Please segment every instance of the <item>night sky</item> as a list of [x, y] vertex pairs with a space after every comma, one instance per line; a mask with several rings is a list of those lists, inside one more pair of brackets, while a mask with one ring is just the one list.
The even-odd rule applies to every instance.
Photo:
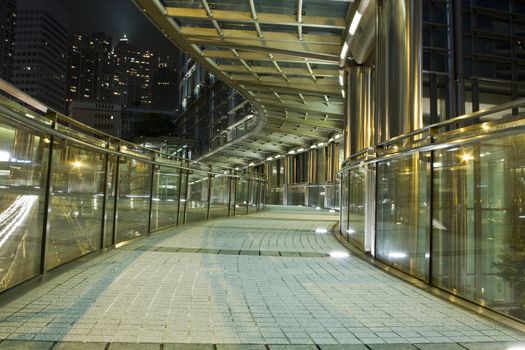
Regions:
[[65, 9], [69, 11], [71, 18], [71, 31], [74, 33], [88, 34], [101, 31], [112, 36], [115, 43], [125, 32], [131, 43], [145, 49], [149, 49], [159, 52], [169, 54], [176, 50], [175, 46], [168, 41], [146, 18], [135, 6], [131, 0], [58, 0]]

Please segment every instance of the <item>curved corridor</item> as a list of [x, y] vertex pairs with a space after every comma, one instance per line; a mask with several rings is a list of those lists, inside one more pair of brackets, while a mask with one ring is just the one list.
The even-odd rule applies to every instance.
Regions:
[[[0, 348], [87, 349], [115, 349], [131, 348], [130, 343], [141, 343], [139, 348], [166, 349], [189, 349], [171, 344], [204, 344], [193, 349], [225, 349], [248, 349], [247, 343], [262, 349], [314, 349], [434, 349], [428, 343], [449, 343], [439, 349], [507, 349], [500, 344], [517, 344], [525, 339], [524, 334], [459, 308], [383, 272], [357, 257], [332, 257], [333, 252], [347, 252], [330, 232], [339, 218], [334, 214], [303, 208], [272, 207], [265, 211], [247, 216], [209, 221], [167, 230], [89, 259], [71, 268], [0, 308]], [[488, 342], [482, 348], [479, 342]]]

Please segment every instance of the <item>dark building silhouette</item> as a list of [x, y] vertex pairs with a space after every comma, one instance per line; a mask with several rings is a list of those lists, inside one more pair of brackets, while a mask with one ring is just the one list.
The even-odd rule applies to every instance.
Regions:
[[74, 100], [89, 100], [108, 101], [114, 99], [113, 88], [114, 61], [112, 51], [112, 39], [103, 33], [96, 33], [90, 36], [78, 34], [73, 35], [69, 51], [68, 76], [68, 85], [67, 102], [70, 103]]
[[61, 112], [65, 112], [66, 90], [67, 57], [69, 42], [69, 14], [54, 0], [17, 0], [17, 20], [15, 32], [15, 42], [13, 66], [11, 77], [15, 86], [53, 108]]
[[136, 105], [151, 106], [152, 102], [151, 83], [151, 76], [154, 65], [154, 54], [147, 50], [138, 49], [131, 44], [125, 34], [119, 41], [115, 49], [116, 69], [116, 73], [114, 77], [115, 91], [115, 95], [122, 105]]
[[152, 103], [154, 107], [160, 108], [171, 109], [175, 110], [179, 106], [178, 85], [178, 74], [176, 68], [176, 61], [173, 57], [165, 55], [159, 55], [156, 59], [156, 69], [153, 74], [152, 79]]
[[16, 20], [16, 0], [0, 0], [0, 78], [10, 80], [10, 75], [12, 62], [14, 51], [14, 35]]

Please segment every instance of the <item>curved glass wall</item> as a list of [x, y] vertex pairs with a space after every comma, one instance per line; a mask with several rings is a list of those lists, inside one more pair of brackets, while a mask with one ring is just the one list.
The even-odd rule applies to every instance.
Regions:
[[17, 124], [0, 117], [0, 267], [0, 291], [24, 281], [39, 274], [41, 261], [41, 250], [45, 207], [46, 187], [50, 140], [45, 134]]
[[233, 215], [227, 204], [236, 196], [236, 189], [233, 185], [236, 181], [241, 184], [240, 194], [246, 211], [248, 182], [256, 189], [252, 198], [254, 211], [259, 210], [260, 190], [265, 180], [251, 174], [232, 175], [228, 172], [216, 172], [211, 168], [199, 168], [185, 160], [171, 160], [167, 155], [100, 134], [67, 117], [57, 114], [40, 115], [17, 104], [12, 100], [0, 96], [0, 292], [12, 287], [56, 267], [95, 251], [146, 235], [166, 227], [189, 222]]

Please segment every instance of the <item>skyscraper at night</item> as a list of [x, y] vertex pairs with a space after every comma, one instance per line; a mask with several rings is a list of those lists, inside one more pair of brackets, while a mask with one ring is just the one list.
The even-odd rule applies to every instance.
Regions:
[[68, 89], [67, 96], [68, 103], [74, 100], [94, 99], [100, 101], [108, 101], [114, 99], [113, 90], [113, 76], [115, 67], [112, 52], [112, 39], [103, 33], [96, 33], [90, 36], [78, 34], [73, 35], [69, 51], [68, 66]]
[[114, 75], [115, 93], [118, 100], [124, 105], [141, 105], [148, 106], [152, 104], [151, 80], [151, 76], [154, 65], [154, 54], [147, 50], [138, 49], [130, 43], [125, 34], [119, 41], [115, 49], [116, 69], [116, 74]]
[[14, 35], [16, 20], [16, 4], [15, 0], [0, 0], [0, 77], [9, 80], [9, 78], [11, 68], [14, 51]]
[[156, 62], [155, 69], [152, 74], [152, 106], [159, 108], [163, 108], [175, 110], [180, 103], [178, 95], [178, 75], [176, 69], [176, 61], [172, 56], [164, 55], [158, 55], [155, 59]]
[[69, 40], [69, 15], [56, 0], [17, 0], [17, 22], [15, 32], [14, 58], [11, 76], [12, 81], [18, 88], [61, 112], [65, 111], [67, 62], [67, 56]]

